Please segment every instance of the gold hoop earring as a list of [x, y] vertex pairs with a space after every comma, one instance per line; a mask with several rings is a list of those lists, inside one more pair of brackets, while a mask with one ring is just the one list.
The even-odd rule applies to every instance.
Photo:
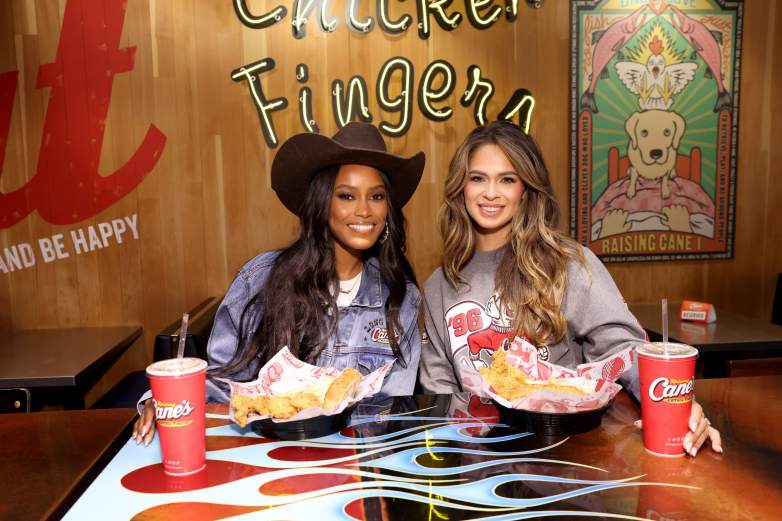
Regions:
[[381, 244], [385, 243], [389, 236], [389, 230], [388, 223], [386, 220], [384, 230], [382, 235], [378, 241]]

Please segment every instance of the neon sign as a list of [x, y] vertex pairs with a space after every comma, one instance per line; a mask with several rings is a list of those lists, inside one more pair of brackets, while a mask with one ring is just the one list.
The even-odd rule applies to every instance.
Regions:
[[518, 121], [517, 125], [528, 134], [531, 118], [531, 114], [534, 108], [535, 101], [531, 94], [528, 90], [522, 88], [515, 91], [506, 105], [499, 113], [497, 119], [502, 120], [513, 121], [514, 116], [518, 115]]
[[[299, 114], [302, 125], [309, 133], [319, 133], [319, 128], [314, 119], [312, 107], [312, 92], [310, 88], [305, 86], [300, 89], [299, 94]], [[298, 64], [296, 70], [296, 80], [301, 83], [306, 83], [308, 79], [308, 68], [306, 64]]]
[[[450, 118], [453, 113], [453, 109], [449, 107], [439, 109], [432, 106], [431, 102], [441, 101], [448, 97], [454, 89], [454, 82], [455, 70], [451, 64], [443, 60], [436, 60], [429, 65], [424, 71], [418, 93], [418, 99], [419, 107], [424, 116], [434, 121], [444, 121]], [[433, 86], [438, 76], [442, 76], [442, 81], [438, 90], [434, 90]]]
[[374, 21], [370, 16], [363, 20], [358, 20], [356, 12], [356, 5], [358, 0], [350, 0], [347, 8], [348, 16], [347, 24], [353, 30], [360, 33], [368, 33], [374, 26]]
[[283, 6], [278, 6], [267, 13], [259, 16], [254, 16], [249, 9], [245, 0], [234, 0], [233, 4], [235, 12], [240, 21], [247, 26], [256, 29], [260, 29], [268, 27], [281, 20], [287, 15], [287, 9]]
[[[416, 104], [421, 114], [430, 121], [443, 122], [453, 117], [454, 109], [444, 103], [457, 88], [457, 73], [452, 64], [442, 59], [436, 59], [426, 66], [416, 88], [413, 63], [405, 57], [395, 55], [385, 62], [378, 73], [375, 85], [375, 100], [381, 109], [397, 116], [396, 122], [381, 120], [377, 126], [386, 136], [397, 137], [407, 134], [412, 122], [413, 108]], [[273, 121], [273, 113], [288, 108], [288, 99], [284, 96], [268, 98], [262, 84], [262, 75], [275, 69], [275, 61], [269, 57], [239, 67], [231, 72], [231, 78], [246, 85], [257, 112], [264, 139], [271, 149], [279, 144]], [[340, 129], [352, 121], [373, 122], [373, 116], [369, 109], [370, 90], [363, 76], [356, 74], [346, 81], [338, 77], [331, 80], [329, 93], [333, 118]], [[403, 14], [396, 20], [391, 19], [388, 10], [388, 0], [375, 0], [376, 17], [359, 14], [359, 0], [347, 0], [345, 11], [346, 26], [351, 30], [363, 34], [371, 32], [377, 24], [385, 34], [397, 35], [407, 31], [414, 23], [412, 15]], [[495, 86], [477, 64], [472, 64], [466, 70], [466, 85], [459, 101], [464, 108], [471, 107], [476, 126], [489, 123], [487, 108], [495, 93]], [[454, 31], [465, 17], [453, 7], [453, 0], [415, 0], [418, 37], [428, 39], [431, 34], [433, 20], [443, 31]], [[464, 0], [466, 17], [472, 26], [481, 30], [489, 29], [504, 17], [509, 22], [515, 21], [519, 13], [519, 0], [502, 0], [501, 4], [491, 0]], [[307, 23], [315, 10], [321, 31], [333, 33], [339, 24], [337, 18], [329, 14], [329, 0], [292, 0], [290, 22], [295, 39], [305, 38]], [[526, 88], [517, 88], [495, 118], [513, 122], [525, 131], [529, 131], [535, 99]], [[296, 66], [295, 78], [302, 85], [298, 91], [298, 115], [302, 127], [306, 132], [319, 133], [313, 109], [314, 92], [307, 84], [309, 74], [308, 65], [301, 63]], [[233, 0], [234, 11], [242, 24], [255, 29], [266, 28], [286, 18], [288, 11], [281, 4], [267, 12], [258, 14], [248, 9], [247, 0]], [[542, 0], [526, 0], [528, 7], [537, 8], [542, 5]]]
[[[378, 126], [381, 132], [390, 137], [400, 137], [409, 130], [412, 120], [413, 105], [417, 104], [422, 115], [431, 120], [440, 122], [448, 120], [453, 114], [453, 108], [446, 106], [437, 107], [432, 104], [445, 100], [455, 89], [455, 68], [445, 60], [435, 60], [424, 69], [415, 99], [414, 70], [411, 60], [397, 55], [386, 61], [378, 74], [376, 85], [376, 101], [384, 111], [400, 114], [397, 122], [381, 121]], [[261, 74], [275, 69], [274, 59], [267, 58], [235, 69], [230, 76], [236, 82], [246, 82], [251, 98], [258, 113], [262, 131], [267, 144], [271, 148], [277, 147], [278, 141], [271, 113], [287, 109], [288, 101], [284, 96], [268, 100], [262, 85]], [[354, 75], [346, 84], [340, 79], [333, 79], [330, 92], [334, 120], [340, 128], [355, 119], [365, 122], [373, 122], [373, 117], [368, 108], [369, 93], [367, 83], [361, 75]], [[487, 106], [496, 91], [493, 82], [484, 76], [479, 66], [471, 64], [467, 70], [467, 86], [460, 100], [462, 107], [473, 106], [474, 122], [480, 126], [488, 123]], [[522, 88], [514, 91], [497, 118], [514, 122], [528, 133], [535, 102], [533, 96], [528, 90]], [[306, 85], [299, 90], [298, 102], [300, 123], [306, 131], [315, 133], [319, 131], [312, 112], [312, 90]], [[296, 78], [299, 83], [306, 83], [308, 76], [308, 67], [302, 63], [296, 66]], [[392, 95], [392, 79], [398, 79], [401, 88], [398, 94]]]
[[293, 15], [292, 24], [294, 37], [301, 40], [306, 34], [306, 27], [309, 15], [317, 3], [319, 14], [318, 20], [321, 30], [325, 32], [331, 32], [335, 31], [338, 23], [335, 17], [329, 18], [326, 12], [328, 7], [328, 0], [294, 0], [293, 7]]
[[[368, 97], [366, 81], [360, 76], [353, 76], [349, 82], [346, 90], [342, 81], [338, 79], [332, 83], [332, 103], [333, 111], [337, 125], [340, 129], [345, 126], [356, 117], [361, 121], [366, 122], [370, 122], [372, 117], [368, 109], [367, 100]], [[342, 95], [347, 90], [347, 96]], [[354, 104], [354, 95], [357, 100]]]
[[283, 97], [277, 98], [270, 101], [264, 95], [263, 90], [260, 84], [260, 77], [261, 73], [274, 69], [275, 63], [273, 59], [267, 58], [239, 68], [231, 72], [231, 78], [235, 81], [246, 81], [247, 83], [261, 122], [261, 126], [267, 145], [271, 148], [276, 147], [278, 142], [271, 117], [271, 112], [277, 110], [281, 110], [287, 107], [288, 103], [287, 99]]
[[494, 84], [489, 80], [483, 78], [481, 69], [476, 65], [472, 65], [468, 67], [468, 86], [459, 102], [466, 108], [475, 102], [474, 117], [476, 125], [482, 126], [487, 123], [486, 109], [486, 105], [494, 92]]
[[[416, 0], [417, 32], [421, 39], [429, 39], [432, 17], [443, 31], [451, 31], [459, 26], [463, 18], [462, 13], [450, 7], [454, 0]], [[487, 29], [501, 18], [503, 11], [508, 22], [513, 22], [517, 19], [519, 0], [504, 0], [504, 7], [494, 4], [494, 0], [464, 0], [465, 12], [470, 23], [477, 29]], [[339, 24], [337, 18], [327, 16], [328, 0], [293, 0], [291, 24], [294, 36], [299, 39], [304, 37], [308, 17], [317, 5], [319, 25], [323, 32], [334, 32]], [[238, 19], [246, 26], [255, 29], [263, 29], [283, 20], [289, 12], [280, 4], [267, 13], [256, 15], [249, 8], [246, 0], [233, 0], [234, 9]], [[395, 21], [389, 20], [387, 0], [376, 0], [377, 24], [383, 32], [393, 35], [406, 31], [413, 25], [412, 15], [405, 14]], [[348, 0], [346, 6], [345, 22], [350, 29], [362, 33], [369, 33], [375, 26], [373, 18], [369, 16], [362, 20], [358, 19], [356, 5], [359, 0]], [[529, 6], [536, 9], [542, 6], [544, 0], [525, 0]]]
[[[383, 120], [378, 127], [381, 132], [393, 137], [402, 136], [410, 127], [412, 109], [410, 98], [413, 88], [413, 64], [405, 58], [396, 57], [390, 59], [384, 64], [378, 77], [377, 86], [378, 102], [383, 109], [392, 112], [400, 112], [401, 116], [397, 126], [393, 126]], [[388, 98], [389, 84], [391, 76], [397, 71], [402, 71], [402, 88], [398, 97], [392, 100]]]
[[[473, 26], [479, 29], [487, 29], [500, 19], [503, 11], [501, 7], [492, 4], [492, 0], [470, 0], [466, 2], [466, 12], [468, 19]], [[480, 12], [488, 9], [486, 15]]]
[[449, 15], [444, 11], [449, 7], [453, 0], [417, 0], [418, 28], [418, 34], [421, 39], [428, 39], [430, 35], [430, 26], [429, 19], [430, 15], [434, 16], [435, 20], [442, 29], [446, 31], [451, 31], [459, 25], [462, 19], [462, 15], [459, 12]]
[[395, 35], [404, 32], [412, 23], [412, 17], [407, 14], [403, 15], [400, 19], [393, 21], [388, 18], [387, 0], [377, 0], [377, 8], [378, 22], [383, 32], [391, 35]]

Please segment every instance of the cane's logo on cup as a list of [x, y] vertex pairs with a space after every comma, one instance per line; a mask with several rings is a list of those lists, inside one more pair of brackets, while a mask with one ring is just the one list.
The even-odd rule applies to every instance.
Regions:
[[694, 388], [694, 379], [684, 380], [669, 379], [666, 377], [659, 377], [652, 381], [648, 391], [649, 397], [653, 402], [659, 402], [664, 400], [669, 403], [684, 403], [690, 401], [692, 392]]
[[195, 409], [192, 405], [189, 400], [184, 400], [180, 403], [166, 402], [155, 402], [156, 412], [156, 419], [163, 425], [171, 427], [178, 427], [190, 424], [191, 420], [182, 420], [192, 413]]

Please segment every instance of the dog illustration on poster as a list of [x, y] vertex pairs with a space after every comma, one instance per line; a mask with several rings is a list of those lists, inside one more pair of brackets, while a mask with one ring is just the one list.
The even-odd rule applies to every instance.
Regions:
[[578, 94], [573, 112], [576, 161], [572, 164], [574, 200], [571, 225], [579, 241], [609, 260], [641, 260], [671, 253], [679, 258], [687, 254], [723, 256], [733, 247], [728, 239], [732, 229], [735, 169], [729, 155], [736, 149], [730, 147], [737, 112], [732, 95], [738, 72], [735, 32], [740, 20], [741, 2], [706, 0], [686, 3], [661, 1], [633, 2], [631, 10], [618, 1], [608, 0], [574, 4], [572, 33]]
[[709, 237], [713, 235], [714, 203], [700, 185], [690, 180], [675, 176], [679, 145], [686, 128], [686, 122], [682, 116], [672, 111], [658, 110], [648, 110], [634, 113], [625, 121], [625, 130], [629, 138], [626, 153], [629, 163], [626, 176], [609, 186], [593, 207], [592, 214], [595, 221], [592, 231], [593, 240], [627, 232], [656, 230], [695, 233]]

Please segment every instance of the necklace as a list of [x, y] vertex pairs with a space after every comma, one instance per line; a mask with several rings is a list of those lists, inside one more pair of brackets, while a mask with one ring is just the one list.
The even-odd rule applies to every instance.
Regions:
[[[361, 271], [353, 280], [353, 284], [347, 289], [343, 289], [343, 280], [339, 282], [339, 293], [344, 294], [350, 294], [357, 286], [361, 280]], [[349, 280], [344, 282], [351, 282]]]

